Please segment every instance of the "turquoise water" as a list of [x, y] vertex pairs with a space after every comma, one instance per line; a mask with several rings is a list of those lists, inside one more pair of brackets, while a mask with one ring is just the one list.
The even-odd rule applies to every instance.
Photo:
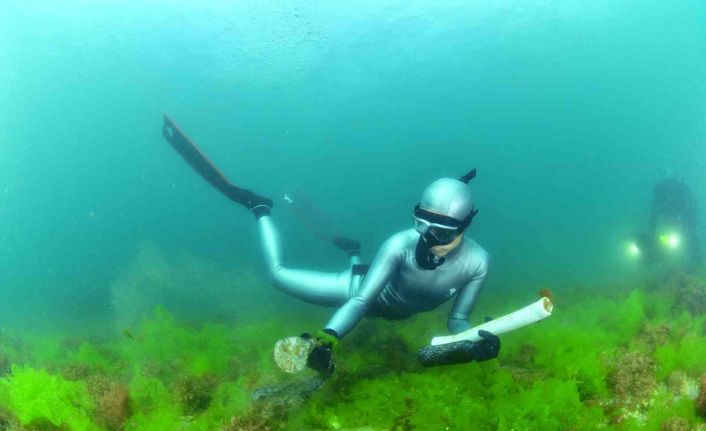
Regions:
[[176, 158], [160, 136], [160, 113], [169, 111], [235, 182], [251, 188], [280, 202], [275, 215], [284, 230], [290, 262], [333, 269], [345, 263], [291, 220], [278, 198], [291, 187], [303, 189], [349, 233], [361, 239], [368, 260], [387, 235], [410, 224], [410, 210], [425, 185], [439, 176], [456, 176], [475, 166], [480, 174], [472, 186], [481, 212], [471, 233], [494, 257], [489, 289], [512, 288], [519, 283], [550, 286], [606, 280], [622, 271], [622, 238], [646, 223], [652, 184], [672, 172], [690, 182], [701, 204], [704, 200], [706, 84], [706, 9], [701, 2], [438, 2], [350, 2], [346, 5], [321, 2], [204, 2], [198, 6], [182, 2], [89, 2], [9, 1], [0, 15], [0, 130], [1, 252], [4, 319], [21, 316], [25, 306], [38, 306], [48, 316], [80, 316], [106, 303], [106, 286], [140, 243], [151, 242], [171, 252], [185, 252], [223, 263], [259, 263], [258, 245], [249, 215], [214, 193]]
[[[299, 310], [325, 318], [329, 312], [303, 305], [266, 287], [252, 215], [224, 199], [188, 169], [161, 137], [161, 114], [168, 111], [234, 182], [275, 199], [274, 217], [282, 230], [289, 262], [296, 266], [336, 270], [345, 266], [345, 257], [317, 239], [287, 211], [281, 197], [293, 189], [304, 189], [342, 231], [363, 241], [363, 256], [369, 261], [386, 236], [411, 225], [411, 211], [425, 185], [441, 176], [458, 176], [476, 166], [479, 175], [472, 185], [480, 211], [469, 234], [491, 253], [492, 268], [485, 292], [500, 292], [520, 304], [544, 286], [556, 291], [628, 281], [638, 272], [625, 255], [625, 238], [647, 225], [653, 184], [671, 173], [686, 179], [702, 209], [706, 206], [706, 6], [700, 1], [657, 2], [645, 1], [353, 1], [349, 2], [285, 1], [141, 1], [4, 1], [0, 17], [0, 326], [58, 326], [70, 332], [89, 325], [112, 327], [122, 319], [119, 290], [136, 274], [165, 262], [185, 268], [179, 283], [140, 295], [145, 310], [159, 302], [186, 316], [230, 321]], [[246, 289], [228, 281], [244, 270], [256, 286]]]

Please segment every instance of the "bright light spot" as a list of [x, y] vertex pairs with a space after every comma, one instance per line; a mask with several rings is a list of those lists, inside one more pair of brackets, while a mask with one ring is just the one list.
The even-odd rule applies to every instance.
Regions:
[[637, 244], [635, 243], [630, 243], [628, 247], [628, 253], [633, 256], [636, 256], [640, 254], [640, 250]]
[[678, 235], [674, 234], [670, 234], [668, 237], [667, 243], [669, 247], [673, 249], [677, 248], [680, 244], [680, 239]]
[[666, 247], [673, 250], [679, 247], [681, 243], [681, 237], [675, 233], [660, 235], [660, 242]]

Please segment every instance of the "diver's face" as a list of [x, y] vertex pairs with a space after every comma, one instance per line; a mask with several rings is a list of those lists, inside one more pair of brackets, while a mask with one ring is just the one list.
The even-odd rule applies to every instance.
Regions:
[[461, 242], [463, 237], [463, 233], [459, 234], [451, 243], [447, 244], [434, 246], [430, 248], [431, 252], [436, 256], [440, 257], [444, 257], [456, 248], [458, 247]]
[[413, 216], [415, 229], [424, 239], [432, 247], [448, 245], [456, 241], [462, 232], [460, 226], [460, 222], [444, 214], [434, 210], [416, 207], [415, 212]]

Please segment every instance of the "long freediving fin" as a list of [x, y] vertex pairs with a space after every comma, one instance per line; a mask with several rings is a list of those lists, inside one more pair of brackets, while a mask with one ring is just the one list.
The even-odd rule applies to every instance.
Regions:
[[246, 189], [241, 188], [231, 184], [227, 178], [207, 157], [201, 150], [165, 112], [163, 119], [162, 133], [165, 138], [187, 163], [205, 180], [215, 188], [233, 201], [245, 206], [250, 210], [258, 206], [265, 206], [272, 209], [273, 204], [271, 200], [260, 196]]
[[319, 238], [332, 244], [345, 252], [350, 256], [356, 256], [360, 254], [361, 245], [359, 241], [340, 234], [340, 230], [334, 222], [333, 218], [328, 215], [325, 211], [314, 203], [303, 191], [299, 190], [291, 194], [285, 194], [284, 199], [288, 207], [299, 221], [301, 223]]
[[165, 138], [181, 156], [198, 174], [219, 191], [228, 196], [230, 192], [230, 188], [234, 187], [225, 176], [206, 156], [200, 149], [181, 129], [165, 112], [163, 122], [162, 133]]

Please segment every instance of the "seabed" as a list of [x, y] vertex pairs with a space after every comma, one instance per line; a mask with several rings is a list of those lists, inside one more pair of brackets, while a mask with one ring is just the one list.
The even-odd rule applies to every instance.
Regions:
[[[426, 369], [416, 365], [416, 353], [444, 323], [445, 309], [397, 322], [368, 318], [340, 344], [336, 375], [320, 385], [312, 371], [290, 376], [275, 367], [271, 350], [275, 340], [292, 335], [293, 328], [315, 327], [319, 319], [304, 315], [262, 319], [247, 318], [220, 322], [182, 318], [165, 306], [151, 307], [146, 317], [123, 316], [119, 327], [107, 334], [79, 337], [73, 334], [7, 330], [0, 337], [0, 430], [360, 430], [706, 430], [706, 276], [674, 273], [619, 286], [592, 286], [554, 292], [555, 312], [548, 320], [503, 336], [499, 360]], [[181, 276], [167, 262], [143, 257], [113, 285], [117, 304], [131, 304], [129, 297]], [[532, 289], [513, 298], [487, 290], [476, 313], [503, 314], [537, 297]], [[235, 284], [268, 290], [252, 272], [245, 271]]]

